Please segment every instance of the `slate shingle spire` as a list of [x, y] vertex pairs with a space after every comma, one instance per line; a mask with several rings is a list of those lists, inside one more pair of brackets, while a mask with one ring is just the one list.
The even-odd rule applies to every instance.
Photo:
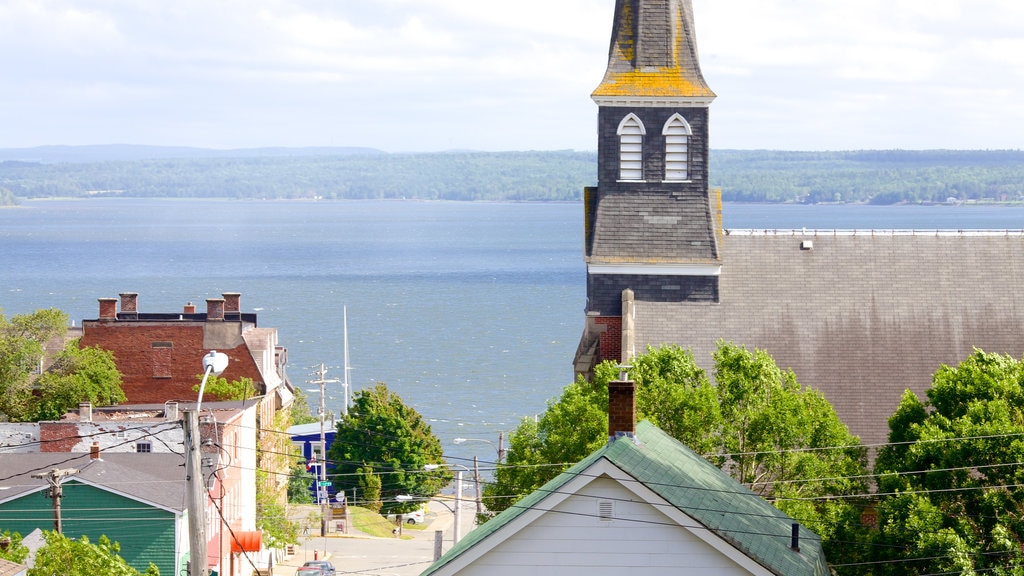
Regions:
[[692, 3], [688, 0], [617, 0], [607, 69], [604, 78], [592, 95], [598, 102], [632, 97], [651, 100], [668, 98], [682, 103], [689, 102], [695, 105], [708, 105], [716, 97], [705, 82], [700, 69], [693, 24]]

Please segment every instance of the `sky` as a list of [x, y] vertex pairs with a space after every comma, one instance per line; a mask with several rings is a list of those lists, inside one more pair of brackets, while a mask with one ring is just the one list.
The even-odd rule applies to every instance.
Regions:
[[[601, 80], [606, 64], [615, 0], [163, 0], [0, 0], [0, 149], [50, 145], [137, 144], [218, 148], [358, 146], [393, 152], [596, 149], [596, 106], [588, 97]], [[1007, 0], [692, 0], [702, 69], [717, 98], [711, 107], [711, 147], [719, 149], [839, 150], [864, 149], [1024, 149], [1024, 1]]]

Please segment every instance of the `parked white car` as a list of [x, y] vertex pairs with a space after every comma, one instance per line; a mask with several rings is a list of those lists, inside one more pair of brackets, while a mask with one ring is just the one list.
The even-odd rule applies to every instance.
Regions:
[[[420, 524], [425, 522], [425, 514], [422, 508], [414, 511], [405, 513], [401, 515], [404, 522], [408, 524]], [[392, 521], [397, 521], [397, 515], [392, 514], [387, 516], [388, 519]]]

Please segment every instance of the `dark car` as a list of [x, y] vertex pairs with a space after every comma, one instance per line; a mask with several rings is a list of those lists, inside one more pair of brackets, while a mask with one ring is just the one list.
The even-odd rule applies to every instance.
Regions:
[[[326, 560], [312, 560], [304, 563], [303, 568], [311, 567], [320, 569], [324, 576], [335, 576], [335, 569], [332, 563]], [[297, 572], [297, 576], [301, 575]]]

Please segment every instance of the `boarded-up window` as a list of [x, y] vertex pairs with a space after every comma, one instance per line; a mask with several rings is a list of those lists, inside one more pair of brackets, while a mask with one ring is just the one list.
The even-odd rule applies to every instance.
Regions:
[[164, 341], [151, 342], [151, 353], [153, 372], [153, 378], [168, 379], [172, 377], [172, 361], [173, 343]]

